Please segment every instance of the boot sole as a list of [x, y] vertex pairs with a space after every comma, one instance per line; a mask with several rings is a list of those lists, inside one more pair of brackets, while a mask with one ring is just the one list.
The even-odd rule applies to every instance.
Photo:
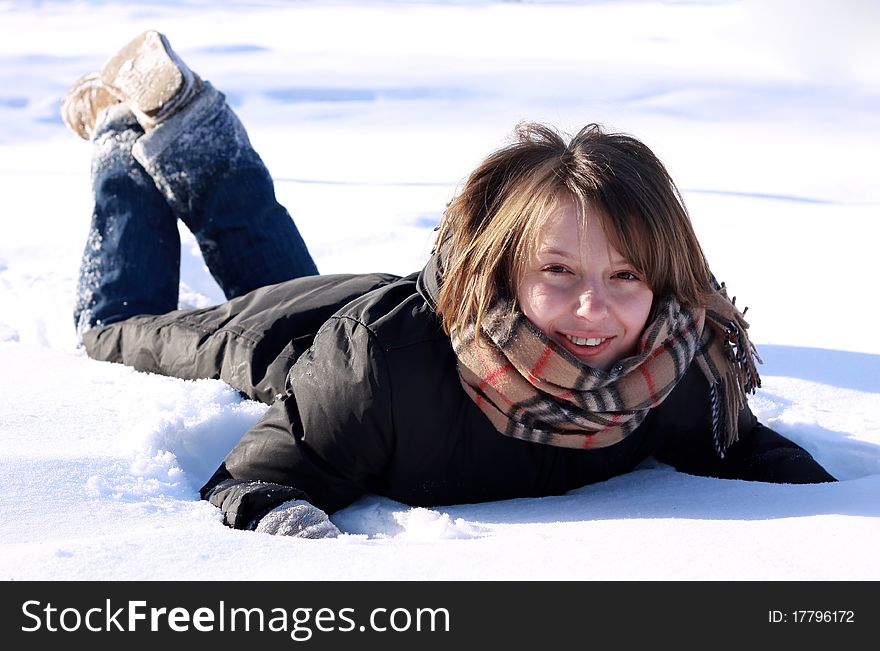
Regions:
[[184, 84], [184, 76], [166, 38], [156, 31], [147, 31], [135, 38], [126, 45], [104, 65], [100, 73], [102, 82], [123, 100], [132, 104], [145, 115], [153, 116], [172, 98], [179, 92]]

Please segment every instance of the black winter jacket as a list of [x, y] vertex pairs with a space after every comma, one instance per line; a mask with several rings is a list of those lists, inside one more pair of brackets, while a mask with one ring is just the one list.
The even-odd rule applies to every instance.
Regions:
[[722, 459], [715, 453], [710, 423], [708, 384], [694, 364], [666, 400], [652, 411], [632, 434], [612, 447], [590, 450], [567, 449], [513, 439], [497, 432], [461, 387], [451, 344], [432, 308], [437, 290], [433, 259], [422, 273], [402, 278], [380, 274], [305, 277], [262, 288], [212, 308], [139, 316], [86, 333], [84, 343], [91, 357], [128, 364], [141, 370], [190, 379], [219, 377], [252, 398], [271, 404], [263, 418], [245, 434], [201, 490], [202, 497], [222, 509], [227, 525], [245, 529], [269, 509], [292, 498], [306, 499], [330, 514], [370, 492], [413, 505], [428, 506], [553, 495], [624, 473], [651, 456], [684, 472], [715, 477], [793, 483], [835, 481], [806, 451], [758, 422], [747, 407], [740, 415], [740, 439]]

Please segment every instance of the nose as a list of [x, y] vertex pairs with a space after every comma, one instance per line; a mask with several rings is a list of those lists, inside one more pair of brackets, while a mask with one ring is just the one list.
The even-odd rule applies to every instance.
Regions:
[[575, 312], [577, 316], [592, 321], [597, 321], [607, 316], [608, 312], [608, 300], [606, 290], [601, 283], [594, 282], [590, 282], [583, 287], [578, 297], [578, 302]]

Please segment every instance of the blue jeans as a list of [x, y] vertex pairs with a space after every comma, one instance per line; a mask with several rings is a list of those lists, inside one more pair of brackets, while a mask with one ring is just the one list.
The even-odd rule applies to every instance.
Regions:
[[319, 273], [306, 246], [287, 210], [277, 202], [270, 174], [251, 144], [241, 123], [228, 106], [223, 95], [206, 82], [202, 91], [187, 107], [157, 127], [145, 133], [129, 110], [120, 104], [101, 115], [93, 139], [92, 178], [95, 203], [90, 230], [82, 259], [74, 317], [79, 332], [141, 314], [161, 314], [177, 309], [180, 268], [180, 242], [176, 219], [180, 219], [196, 237], [206, 264], [228, 299], [262, 286]]

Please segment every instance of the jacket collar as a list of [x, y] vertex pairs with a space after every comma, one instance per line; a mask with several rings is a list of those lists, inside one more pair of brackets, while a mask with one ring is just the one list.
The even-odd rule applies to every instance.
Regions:
[[432, 310], [436, 310], [440, 287], [442, 283], [442, 261], [440, 253], [435, 250], [432, 253], [430, 258], [425, 266], [418, 275], [416, 282], [416, 286], [417, 290], [427, 303]]

